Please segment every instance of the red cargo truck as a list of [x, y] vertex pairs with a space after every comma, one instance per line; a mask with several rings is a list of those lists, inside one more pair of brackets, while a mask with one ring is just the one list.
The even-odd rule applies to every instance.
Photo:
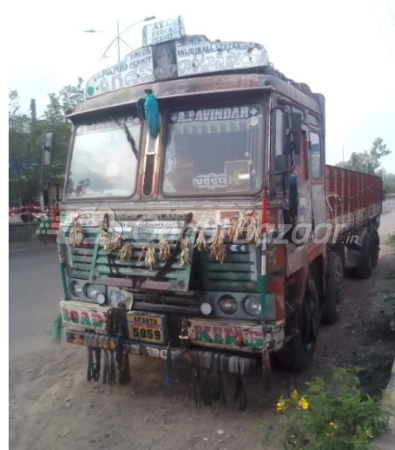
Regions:
[[311, 367], [320, 322], [335, 323], [340, 314], [343, 297], [343, 271], [367, 278], [378, 261], [379, 240], [377, 231], [381, 209], [381, 178], [325, 165], [326, 157], [325, 96], [313, 93], [306, 84], [294, 82], [273, 68], [262, 45], [247, 42], [209, 42], [205, 36], [184, 37], [181, 19], [173, 23], [173, 33], [157, 43], [146, 29], [144, 47], [129, 54], [120, 65], [95, 75], [87, 82], [86, 99], [68, 116], [73, 126], [59, 232], [60, 257], [64, 292], [61, 309], [68, 342], [88, 346], [89, 381], [93, 370], [92, 349], [118, 353], [120, 372], [128, 353], [166, 359], [167, 371], [175, 358], [194, 364], [196, 379], [206, 393], [213, 375], [228, 371], [237, 375], [239, 393], [245, 376], [258, 369], [268, 375], [272, 362], [300, 371]]

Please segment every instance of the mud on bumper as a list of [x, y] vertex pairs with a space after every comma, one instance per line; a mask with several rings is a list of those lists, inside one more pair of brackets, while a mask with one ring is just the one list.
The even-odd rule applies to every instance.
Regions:
[[[173, 361], [184, 361], [193, 365], [199, 368], [227, 373], [237, 374], [243, 376], [251, 375], [259, 371], [260, 365], [258, 355], [245, 356], [231, 355], [224, 352], [217, 352], [212, 350], [192, 348], [171, 347], [171, 357]], [[115, 350], [116, 338], [89, 332], [77, 330], [66, 330], [66, 340], [68, 343], [106, 350]], [[155, 345], [127, 340], [124, 345], [129, 354], [143, 356], [154, 357], [166, 360], [167, 356], [167, 347], [163, 346]]]

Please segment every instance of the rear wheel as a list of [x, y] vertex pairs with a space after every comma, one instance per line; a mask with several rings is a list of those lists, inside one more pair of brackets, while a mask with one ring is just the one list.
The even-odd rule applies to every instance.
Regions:
[[360, 278], [367, 279], [371, 276], [372, 270], [372, 249], [371, 245], [372, 241], [370, 233], [366, 233], [363, 239], [361, 252], [360, 263], [357, 268], [357, 273]]
[[303, 304], [299, 311], [296, 311], [291, 319], [292, 321], [293, 335], [288, 341], [282, 349], [273, 355], [273, 360], [274, 364], [280, 367], [290, 369], [299, 372], [305, 371], [311, 367], [317, 340], [318, 330], [320, 321], [319, 306], [319, 299], [314, 279], [309, 274], [308, 283], [304, 299]]
[[377, 266], [379, 258], [379, 237], [377, 231], [374, 231], [372, 235], [373, 235], [373, 240], [371, 248], [372, 267], [374, 268]]
[[329, 324], [334, 324], [339, 319], [344, 296], [343, 275], [343, 265], [340, 256], [335, 253], [329, 253], [328, 260], [328, 268], [326, 296], [321, 318], [322, 323]]

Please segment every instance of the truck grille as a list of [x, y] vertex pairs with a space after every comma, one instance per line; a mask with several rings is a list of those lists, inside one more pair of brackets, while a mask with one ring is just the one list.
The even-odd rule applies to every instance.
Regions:
[[[132, 245], [132, 259], [124, 261], [117, 259], [117, 252], [108, 255], [99, 242], [98, 233], [94, 233], [84, 230], [85, 239], [83, 245], [76, 246], [72, 247], [67, 245], [68, 253], [69, 277], [87, 280], [94, 280], [99, 281], [105, 277], [151, 279], [155, 277], [157, 273], [166, 263], [158, 260], [159, 248], [159, 240], [157, 239], [148, 243], [140, 242], [134, 242], [125, 235], [124, 240]], [[174, 280], [178, 282], [183, 282], [179, 291], [187, 291], [189, 287], [189, 282], [191, 270], [191, 264], [185, 266], [181, 266], [180, 255], [177, 255], [174, 262], [169, 269], [164, 275], [164, 280]], [[143, 248], [148, 245], [155, 248], [156, 259], [155, 268], [151, 269], [145, 267], [144, 258], [141, 258]], [[193, 245], [194, 236], [190, 235], [191, 249]], [[176, 244], [170, 244], [170, 252], [174, 249]]]

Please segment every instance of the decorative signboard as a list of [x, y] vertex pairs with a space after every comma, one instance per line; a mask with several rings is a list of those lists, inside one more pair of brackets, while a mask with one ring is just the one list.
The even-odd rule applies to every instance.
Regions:
[[183, 22], [180, 17], [172, 21], [160, 22], [160, 27], [154, 30], [163, 30], [163, 34], [156, 36], [153, 29], [157, 24], [147, 25], [145, 41], [148, 45], [132, 52], [125, 57], [124, 61], [115, 66], [97, 73], [89, 79], [86, 88], [86, 97], [91, 98], [109, 92], [132, 86], [158, 81], [209, 73], [268, 66], [269, 62], [266, 49], [260, 44], [248, 42], [212, 42], [203, 36], [183, 37], [183, 29], [173, 27], [172, 23], [176, 20]]
[[148, 24], [143, 27], [142, 32], [142, 42], [144, 46], [152, 45], [171, 40], [178, 39], [185, 36], [185, 32], [184, 23], [182, 17], [178, 15], [178, 17], [171, 19]]

